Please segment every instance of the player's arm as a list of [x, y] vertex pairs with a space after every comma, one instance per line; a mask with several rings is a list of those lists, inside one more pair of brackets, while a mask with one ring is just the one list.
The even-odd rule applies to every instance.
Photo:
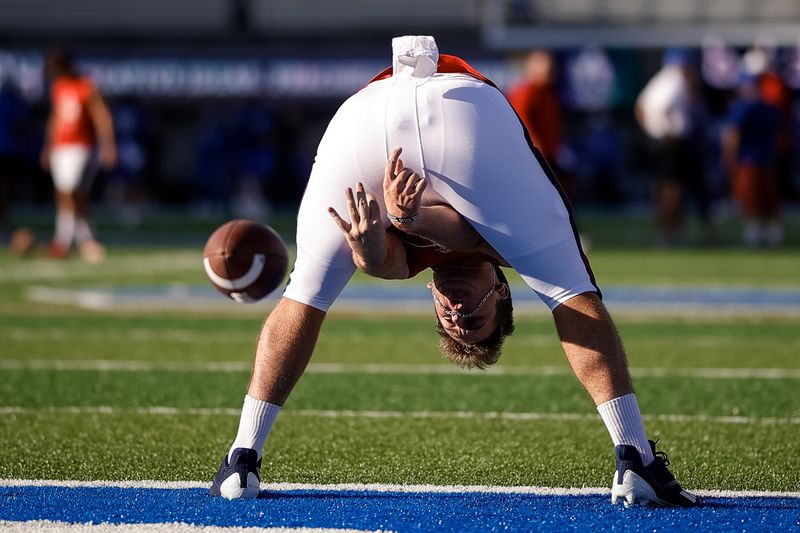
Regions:
[[385, 231], [380, 207], [371, 193], [366, 193], [362, 183], [358, 183], [355, 197], [352, 189], [348, 187], [345, 191], [345, 195], [350, 219], [349, 223], [344, 220], [332, 206], [327, 210], [346, 238], [347, 242], [351, 249], [354, 263], [361, 270], [371, 276], [383, 279], [407, 279], [409, 273], [404, 246], [398, 237]]
[[97, 134], [100, 162], [106, 168], [113, 167], [116, 163], [117, 157], [116, 144], [112, 116], [107, 105], [100, 94], [96, 89], [92, 89], [87, 102], [87, 108]]
[[426, 187], [426, 181], [411, 169], [405, 168], [399, 157], [402, 150], [398, 148], [393, 151], [387, 163], [383, 187], [387, 213], [393, 225], [401, 231], [421, 237], [452, 250], [468, 252], [481, 252], [495, 258], [504, 266], [508, 266], [506, 262], [461, 215], [450, 206], [445, 204], [431, 205], [421, 205], [422, 194]]

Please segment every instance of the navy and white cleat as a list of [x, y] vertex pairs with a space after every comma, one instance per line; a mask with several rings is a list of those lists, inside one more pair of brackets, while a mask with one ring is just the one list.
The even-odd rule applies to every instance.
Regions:
[[245, 448], [237, 448], [233, 450], [229, 463], [228, 454], [224, 456], [222, 463], [209, 491], [212, 496], [221, 496], [229, 500], [238, 499], [249, 499], [257, 497], [260, 487], [260, 469], [262, 462], [258, 457], [256, 450]]
[[674, 477], [667, 468], [669, 461], [665, 453], [655, 451], [655, 441], [648, 441], [653, 451], [655, 461], [644, 467], [639, 452], [634, 446], [620, 445], [616, 447], [616, 470], [612, 484], [611, 504], [616, 504], [621, 499], [626, 507], [637, 505], [660, 507], [693, 507], [700, 504], [700, 499], [695, 495], [682, 489]]

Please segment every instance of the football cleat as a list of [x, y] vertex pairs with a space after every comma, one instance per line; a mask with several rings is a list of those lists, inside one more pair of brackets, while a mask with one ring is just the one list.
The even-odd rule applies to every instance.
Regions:
[[637, 505], [659, 507], [692, 507], [700, 504], [700, 499], [695, 495], [682, 489], [674, 477], [667, 468], [669, 461], [665, 453], [655, 451], [656, 442], [648, 441], [653, 451], [654, 461], [647, 466], [643, 465], [639, 452], [634, 446], [624, 445], [616, 446], [616, 469], [612, 484], [611, 503], [616, 504], [621, 499], [626, 507]]
[[230, 462], [227, 453], [223, 458], [222, 463], [209, 491], [212, 496], [221, 496], [229, 500], [238, 499], [249, 499], [257, 497], [260, 487], [260, 469], [262, 462], [258, 457], [255, 450], [247, 448], [235, 448], [231, 454]]

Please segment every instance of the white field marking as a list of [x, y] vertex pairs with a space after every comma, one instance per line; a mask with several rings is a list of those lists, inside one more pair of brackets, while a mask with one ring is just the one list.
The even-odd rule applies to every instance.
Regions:
[[[147, 361], [94, 359], [86, 360], [32, 359], [0, 359], [0, 369], [15, 370], [25, 369], [44, 370], [148, 371], [242, 372], [250, 372], [251, 362], [231, 361]], [[426, 375], [438, 374], [486, 377], [511, 375], [530, 376], [570, 376], [573, 372], [566, 366], [537, 366], [533, 367], [495, 366], [485, 371], [463, 370], [450, 364], [394, 364], [372, 363], [310, 363], [305, 373], [320, 374], [361, 374]], [[679, 377], [713, 379], [800, 379], [800, 369], [762, 368], [691, 368], [644, 367], [630, 369], [633, 377]]]
[[[439, 485], [421, 484], [417, 485], [397, 484], [312, 484], [279, 482], [281, 483], [261, 483], [261, 490], [280, 492], [305, 490], [338, 492], [345, 491], [373, 492], [422, 493], [441, 493], [445, 494], [462, 493], [525, 494], [541, 496], [561, 496], [606, 495], [611, 493], [609, 487], [572, 487], [568, 488], [535, 486], [460, 485]], [[18, 487], [33, 486], [40, 487], [99, 488], [188, 489], [209, 488], [209, 481], [174, 481], [140, 480], [108, 481], [48, 480], [0, 479], [0, 487]], [[706, 489], [691, 492], [704, 496], [724, 498], [753, 497], [767, 497], [800, 498], [800, 492], [796, 492]]]
[[[209, 332], [205, 330], [177, 329], [178, 328], [156, 330], [144, 328], [103, 329], [81, 328], [77, 331], [73, 328], [50, 327], [33, 329], [12, 327], [4, 330], [3, 335], [13, 340], [23, 341], [60, 340], [74, 339], [78, 337], [82, 340], [127, 340], [139, 342], [170, 342], [193, 343], [200, 341], [205, 342], [217, 342], [230, 344], [233, 339], [230, 333], [224, 332]], [[248, 343], [252, 343], [255, 333], [246, 339]]]
[[[469, 419], [519, 421], [599, 421], [601, 416], [590, 413], [499, 412], [453, 411], [410, 411], [344, 410], [290, 409], [285, 411], [286, 416], [329, 418], [400, 419]], [[81, 406], [41, 407], [1, 406], [0, 415], [65, 413], [70, 414], [104, 414], [168, 415], [172, 416], [189, 415], [209, 416], [214, 415], [239, 416], [242, 411], [238, 408], [183, 408], [160, 406], [144, 407]], [[762, 417], [664, 414], [660, 415], [642, 415], [645, 421], [700, 423], [777, 425], [800, 425], [800, 417]]]
[[[172, 342], [193, 343], [198, 341], [211, 342], [230, 343], [232, 339], [228, 332], [210, 332], [206, 330], [199, 330], [172, 328], [155, 330], [146, 328], [102, 329], [80, 328], [80, 339], [95, 340], [104, 340], [109, 338], [130, 340], [138, 342]], [[36, 340], [61, 340], [74, 338], [76, 334], [73, 328], [52, 327], [31, 329], [31, 328], [10, 327], [3, 330], [3, 335], [11, 339], [21, 341]], [[682, 342], [685, 346], [697, 348], [719, 348], [738, 343], [738, 339], [720, 335], [701, 335], [688, 337]], [[514, 342], [523, 346], [540, 348], [549, 346], [558, 347], [558, 340], [554, 335], [544, 334], [532, 334], [515, 338]], [[783, 342], [786, 346], [800, 346], [800, 338]], [[360, 337], [366, 338], [355, 334], [351, 336], [356, 340]], [[251, 335], [247, 335], [247, 342], [252, 342]], [[245, 340], [244, 335], [240, 339]]]
[[86, 277], [98, 274], [131, 274], [191, 271], [197, 270], [202, 263], [197, 253], [186, 251], [186, 252], [158, 254], [148, 254], [141, 257], [129, 256], [116, 258], [112, 254], [103, 265], [88, 265], [78, 262], [57, 262], [49, 261], [21, 262], [17, 264], [8, 264], [2, 278], [6, 281], [29, 281], [51, 279], [64, 279]]
[[41, 520], [18, 522], [0, 520], [0, 531], [7, 533], [28, 533], [32, 531], [51, 532], [88, 533], [139, 533], [160, 532], [191, 533], [327, 533], [360, 533], [368, 530], [298, 527], [300, 528], [282, 527], [229, 527], [198, 525], [174, 522], [170, 523], [120, 524], [102, 523], [98, 524], [86, 523], [73, 523], [57, 521]]

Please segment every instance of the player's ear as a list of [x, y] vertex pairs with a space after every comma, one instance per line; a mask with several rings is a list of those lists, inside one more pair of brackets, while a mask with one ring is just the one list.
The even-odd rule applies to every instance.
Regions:
[[429, 289], [433, 289], [434, 287], [433, 281], [431, 281], [427, 283], [426, 287]]
[[505, 283], [498, 283], [498, 284], [495, 289], [500, 299], [506, 299], [508, 298], [510, 294], [510, 290], [507, 284]]

